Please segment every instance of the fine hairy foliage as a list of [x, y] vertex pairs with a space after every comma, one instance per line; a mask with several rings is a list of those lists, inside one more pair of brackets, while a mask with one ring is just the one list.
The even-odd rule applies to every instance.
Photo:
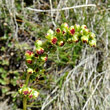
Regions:
[[[34, 72], [34, 68], [29, 67], [29, 71], [26, 64], [30, 62], [30, 58], [27, 56], [28, 62], [26, 62], [26, 58], [25, 53], [28, 50], [36, 50], [35, 44], [36, 40], [42, 40], [42, 42], [46, 42], [46, 38], [47, 38], [49, 46], [45, 45], [41, 48], [47, 48], [45, 56], [43, 56], [42, 60], [46, 60], [48, 54], [48, 59], [43, 65], [42, 71], [36, 76], [31, 74], [30, 78], [29, 87], [32, 87], [34, 92], [36, 91], [39, 92], [39, 96], [34, 97], [34, 101], [32, 100], [28, 100], [27, 108], [34, 110], [38, 109], [39, 110], [110, 110], [110, 85], [109, 87], [110, 79], [110, 57], [109, 53], [110, 49], [110, 33], [109, 29], [110, 25], [110, 0], [48, 0], [0, 0], [0, 104], [5, 102], [7, 100], [6, 108], [12, 110], [23, 109], [22, 100], [22, 96], [18, 92], [19, 88], [25, 83], [26, 73]], [[93, 42], [88, 43], [89, 45], [85, 44], [82, 47], [82, 41], [89, 39], [85, 38], [82, 38], [81, 42], [79, 42], [74, 45], [72, 43], [63, 45], [62, 39], [58, 39], [56, 45], [52, 46], [52, 43], [55, 43], [57, 37], [53, 40], [45, 36], [49, 29], [54, 30], [60, 27], [63, 22], [67, 22], [69, 26], [75, 25], [76, 24], [85, 25], [96, 35], [97, 45]], [[89, 46], [94, 43], [95, 48]], [[71, 42], [72, 38], [67, 41]], [[77, 37], [74, 38], [77, 40]]]

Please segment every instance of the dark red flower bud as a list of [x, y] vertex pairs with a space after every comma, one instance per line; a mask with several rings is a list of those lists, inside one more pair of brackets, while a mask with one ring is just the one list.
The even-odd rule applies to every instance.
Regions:
[[23, 87], [23, 84], [20, 84], [20, 87]]
[[72, 41], [73, 43], [72, 38], [68, 38], [67, 42], [70, 43], [72, 43]]
[[61, 29], [59, 28], [57, 28], [56, 31], [57, 34], [60, 34], [61, 33]]
[[81, 40], [83, 43], [88, 43], [88, 38], [89, 40], [88, 36], [83, 36], [82, 35]]
[[46, 62], [48, 58], [47, 54], [46, 56], [42, 56], [41, 58], [43, 62], [44, 60]]
[[36, 49], [36, 53], [39, 55], [43, 54], [44, 53], [44, 49], [40, 47]]
[[28, 95], [30, 93], [28, 92], [30, 91], [27, 90], [23, 91], [24, 96], [25, 95]]
[[32, 59], [26, 59], [26, 61], [28, 64], [32, 64]]
[[63, 36], [65, 36], [67, 32], [64, 28], [62, 32]]
[[96, 39], [95, 38], [89, 41], [89, 45], [92, 47], [96, 47]]
[[73, 27], [72, 25], [69, 29], [69, 33], [72, 35], [74, 35], [75, 31], [74, 25]]
[[65, 34], [67, 32], [64, 31], [61, 33]]
[[36, 67], [35, 72], [38, 72], [40, 70], [37, 68]]
[[32, 98], [33, 96], [33, 94], [31, 94], [30, 93], [29, 98]]
[[72, 35], [75, 33], [75, 29], [71, 29], [70, 32]]
[[38, 54], [33, 55], [36, 57], [34, 58], [39, 58]]
[[52, 45], [53, 44], [56, 44], [57, 40], [56, 36], [55, 38], [54, 36], [51, 40]]
[[27, 72], [28, 74], [32, 74], [33, 73], [33, 69], [29, 68], [28, 68]]
[[30, 58], [33, 57], [34, 53], [32, 52], [33, 51], [27, 50], [25, 54], [26, 58]]
[[89, 34], [90, 30], [88, 29], [84, 29], [84, 31], [85, 35]]
[[58, 44], [59, 46], [63, 46], [64, 45], [64, 41], [59, 41]]
[[87, 26], [86, 25], [82, 25], [81, 28], [82, 29], [87, 29]]

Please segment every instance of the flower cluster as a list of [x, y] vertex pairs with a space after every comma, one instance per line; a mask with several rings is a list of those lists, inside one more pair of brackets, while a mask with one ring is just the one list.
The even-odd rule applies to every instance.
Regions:
[[36, 48], [36, 52], [35, 57], [39, 58], [37, 57], [39, 57], [40, 60], [46, 62], [48, 58], [47, 54], [44, 53], [43, 42], [40, 40], [36, 40], [35, 44]]
[[43, 46], [43, 42], [40, 40], [36, 40], [35, 45], [36, 47], [35, 52], [30, 50], [28, 50], [25, 52], [25, 56], [28, 69], [27, 68], [27, 73], [30, 74], [34, 73], [38, 73], [38, 70], [40, 69], [37, 69], [41, 67], [39, 66], [41, 66], [47, 61], [48, 57], [48, 56], [49, 55], [45, 54]]
[[[44, 64], [47, 60], [48, 58], [47, 54], [45, 54], [43, 46], [43, 42], [40, 40], [36, 40], [35, 44], [36, 48], [35, 51], [27, 50], [25, 53], [25, 55], [27, 67], [26, 77], [28, 76], [30, 78], [31, 75], [34, 75], [35, 77], [43, 73], [45, 71], [42, 69]], [[23, 86], [19, 91], [19, 93], [25, 96], [28, 96], [30, 98], [36, 98], [38, 96], [38, 92], [33, 89], [32, 89], [28, 87], [28, 83], [26, 83], [27, 84]], [[30, 79], [26, 79], [27, 81], [25, 82], [29, 82], [30, 81], [28, 80]]]
[[[56, 30], [54, 31], [51, 29], [48, 30], [46, 36], [45, 36], [47, 40], [43, 42], [41, 41], [43, 40], [36, 40], [35, 43], [35, 51], [27, 50], [25, 53], [27, 68], [28, 66], [26, 77], [26, 85], [22, 86], [20, 90], [19, 88], [19, 93], [23, 95], [24, 97], [33, 98], [37, 98], [39, 94], [38, 92], [33, 89], [32, 89], [28, 87], [29, 77], [30, 79], [31, 75], [38, 76], [40, 74], [44, 73], [44, 68], [43, 70], [44, 64], [47, 60], [48, 59], [48, 55], [51, 51], [52, 49], [54, 50], [54, 48], [50, 48], [51, 47], [55, 47], [55, 48], [58, 47], [53, 45], [63, 46], [66, 43], [75, 43], [80, 42], [88, 44], [92, 47], [96, 47], [96, 39], [95, 34], [88, 29], [86, 25], [83, 25], [81, 26], [77, 24], [73, 25], [75, 26], [70, 26], [66, 23], [62, 23], [60, 27], [56, 28]], [[56, 52], [54, 51], [52, 51], [52, 52]]]
[[29, 64], [32, 64], [32, 59], [34, 55], [34, 53], [32, 51], [28, 50], [27, 50], [25, 54], [26, 58], [26, 62]]
[[39, 60], [40, 61], [46, 62], [48, 58], [47, 54], [44, 54], [44, 48], [42, 47], [42, 43], [43, 44], [41, 40], [36, 40], [35, 44], [36, 48], [35, 52], [33, 52], [29, 50], [26, 51], [25, 55], [27, 64], [33, 64], [35, 59]]
[[56, 28], [55, 33], [53, 30], [49, 29], [45, 37], [46, 37], [48, 41], [52, 44], [57, 44], [55, 45], [63, 46], [65, 42], [71, 43], [75, 42], [76, 43], [80, 41], [84, 42], [82, 43], [86, 43], [88, 44], [92, 47], [96, 47], [96, 41], [95, 34], [88, 29], [86, 25], [79, 26], [81, 25], [75, 24], [74, 26], [70, 26], [70, 28], [67, 23], [63, 23], [60, 28]]
[[31, 99], [34, 99], [38, 97], [39, 93], [35, 90], [31, 88], [27, 87], [25, 86], [27, 85], [23, 85], [19, 90], [19, 93], [22, 95]]

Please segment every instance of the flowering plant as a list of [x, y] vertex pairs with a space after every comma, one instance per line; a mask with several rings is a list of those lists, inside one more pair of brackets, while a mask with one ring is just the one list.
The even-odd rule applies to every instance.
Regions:
[[61, 24], [61, 27], [56, 28], [56, 30], [54, 31], [50, 29], [47, 32], [46, 37], [45, 35], [46, 39], [45, 41], [40, 40], [36, 40], [35, 45], [36, 49], [34, 51], [30, 50], [27, 50], [25, 53], [26, 62], [27, 68], [25, 84], [21, 86], [20, 90], [19, 88], [19, 93], [23, 98], [23, 110], [26, 110], [27, 106], [27, 100], [32, 99], [36, 99], [38, 97], [39, 93], [38, 91], [30, 87], [29, 88], [29, 84], [30, 76], [34, 74], [36, 76], [42, 73], [44, 65], [48, 58], [48, 54], [50, 53], [52, 49], [46, 49], [51, 45], [56, 47], [58, 46], [62, 47], [63, 46], [66, 44], [68, 44], [82, 42], [82, 44], [85, 43], [91, 46], [92, 47], [96, 47], [96, 41], [95, 34], [88, 29], [86, 25], [83, 25], [81, 26], [77, 24], [74, 25], [69, 27], [67, 23], [65, 23]]

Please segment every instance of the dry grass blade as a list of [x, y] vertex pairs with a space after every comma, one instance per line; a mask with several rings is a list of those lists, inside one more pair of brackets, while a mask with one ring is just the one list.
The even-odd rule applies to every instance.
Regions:
[[34, 9], [33, 9], [29, 7], [26, 8], [26, 9], [37, 12], [51, 12], [60, 11], [73, 9], [87, 7], [96, 7], [96, 5], [94, 4], [88, 4], [86, 5], [80, 5], [71, 7], [67, 7], [59, 9], [44, 10]]

